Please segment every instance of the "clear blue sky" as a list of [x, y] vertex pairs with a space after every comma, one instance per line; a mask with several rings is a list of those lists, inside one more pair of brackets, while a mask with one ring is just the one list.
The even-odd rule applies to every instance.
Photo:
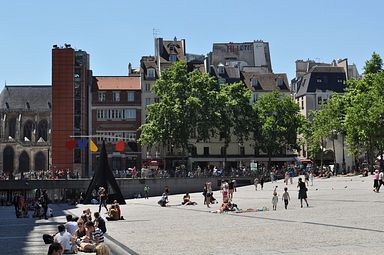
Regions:
[[40, 0], [36, 1], [24, 0], [3, 0], [0, 5], [0, 89], [7, 81], [7, 85], [17, 84], [51, 84], [51, 50], [53, 44], [63, 45], [69, 42], [74, 48], [85, 50], [91, 55], [91, 67], [95, 75], [127, 75], [127, 63], [131, 62], [134, 67], [138, 67], [141, 56], [154, 54], [153, 43], [153, 27], [159, 30], [158, 36], [166, 39], [179, 38], [186, 39], [187, 53], [205, 54], [212, 50], [212, 44], [216, 42], [243, 42], [261, 39], [270, 43], [273, 72], [285, 72], [291, 80], [295, 72], [295, 59], [311, 59], [326, 62], [341, 58], [348, 58], [350, 63], [356, 63], [360, 72], [365, 62], [375, 50], [384, 58], [384, 20], [382, 14], [384, 7], [383, 1], [326, 0], [317, 1], [297, 0], [271, 0], [267, 1], [247, 0], [217, 0], [171, 1], [151, 0], [141, 1], [119, 0], [112, 1], [98, 0], [68, 0], [60, 1]]

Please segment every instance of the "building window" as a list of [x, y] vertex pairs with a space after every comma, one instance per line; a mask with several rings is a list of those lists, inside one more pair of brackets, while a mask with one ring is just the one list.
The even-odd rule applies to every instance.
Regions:
[[98, 101], [101, 102], [105, 102], [106, 100], [106, 93], [104, 92], [99, 92], [98, 95]]
[[157, 103], [161, 102], [160, 101], [159, 98], [154, 98], [154, 102]]
[[127, 101], [129, 102], [133, 102], [135, 98], [135, 92], [133, 91], [129, 91], [127, 95]]
[[343, 79], [337, 79], [337, 83], [343, 83]]
[[258, 80], [253, 78], [251, 81], [252, 85], [252, 87], [256, 88], [257, 86], [258, 88]]
[[147, 71], [147, 78], [155, 78], [155, 69], [153, 68], [149, 68]]
[[317, 78], [316, 81], [318, 83], [322, 83], [323, 82], [322, 78]]
[[301, 101], [301, 108], [303, 111], [304, 107], [304, 99], [302, 96]]
[[318, 102], [317, 102], [319, 106], [322, 102], [322, 97], [318, 97]]
[[283, 89], [285, 88], [285, 84], [283, 79], [279, 78], [276, 80], [276, 83], [278, 87], [278, 88]]
[[125, 119], [136, 119], [136, 109], [125, 109]]
[[105, 119], [105, 111], [103, 110], [97, 110], [97, 120], [101, 120]]
[[120, 100], [120, 92], [116, 91], [114, 92], [113, 93], [113, 101], [115, 102], [119, 102]]
[[172, 54], [171, 56], [170, 54], [169, 61], [172, 62], [176, 62], [177, 60], [177, 56]]
[[145, 106], [147, 106], [151, 104], [151, 98], [145, 98]]
[[209, 155], [209, 147], [204, 147], [204, 155], [207, 156]]
[[145, 91], [147, 92], [151, 91], [151, 84], [150, 83], [146, 83], [145, 86]]
[[223, 65], [221, 64], [219, 64], [218, 69], [218, 73], [220, 74], [224, 74], [225, 73], [225, 69]]

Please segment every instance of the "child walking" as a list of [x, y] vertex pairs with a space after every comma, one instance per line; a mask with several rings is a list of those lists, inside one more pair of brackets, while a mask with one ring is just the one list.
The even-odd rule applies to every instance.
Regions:
[[273, 210], [277, 210], [276, 209], [278, 201], [278, 198], [277, 193], [278, 192], [274, 191], [272, 200]]
[[285, 187], [284, 190], [284, 194], [283, 192], [282, 198], [284, 201], [285, 208], [286, 210], [290, 199], [290, 198], [289, 194], [287, 190], [289, 188]]

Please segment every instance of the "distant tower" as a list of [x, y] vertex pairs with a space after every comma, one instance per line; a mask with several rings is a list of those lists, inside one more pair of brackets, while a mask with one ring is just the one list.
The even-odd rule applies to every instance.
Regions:
[[91, 72], [89, 68], [89, 56], [85, 51], [72, 49], [70, 44], [65, 44], [65, 47], [58, 47], [55, 45], [52, 50], [52, 166], [57, 169], [68, 169], [74, 171], [78, 171], [81, 176], [88, 176], [88, 150], [77, 148], [73, 150], [68, 150], [65, 145], [67, 141], [72, 140], [71, 136], [88, 135], [88, 97], [91, 80]]

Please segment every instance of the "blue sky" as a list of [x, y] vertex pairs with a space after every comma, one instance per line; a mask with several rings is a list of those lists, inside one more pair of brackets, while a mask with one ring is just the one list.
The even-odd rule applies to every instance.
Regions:
[[266, 1], [250, 0], [231, 0], [157, 1], [153, 0], [141, 1], [117, 0], [113, 1], [91, 0], [72, 0], [58, 1], [40, 0], [36, 1], [24, 0], [1, 0], [0, 8], [0, 89], [6, 84], [51, 84], [51, 49], [54, 44], [63, 45], [68, 42], [75, 48], [87, 51], [91, 56], [91, 65], [94, 75], [126, 75], [129, 61], [136, 68], [142, 55], [154, 55], [153, 42], [153, 28], [158, 29], [158, 36], [167, 39], [175, 37], [186, 39], [187, 53], [205, 54], [212, 50], [212, 44], [216, 42], [243, 42], [261, 39], [270, 43], [273, 72], [286, 72], [290, 80], [295, 77], [295, 59], [311, 59], [326, 62], [341, 58], [348, 58], [350, 63], [356, 63], [360, 72], [364, 64], [374, 50], [384, 57], [384, 21], [382, 15], [384, 8], [383, 0], [356, 1], [352, 0], [323, 0], [319, 1], [295, 0], [270, 0]]

